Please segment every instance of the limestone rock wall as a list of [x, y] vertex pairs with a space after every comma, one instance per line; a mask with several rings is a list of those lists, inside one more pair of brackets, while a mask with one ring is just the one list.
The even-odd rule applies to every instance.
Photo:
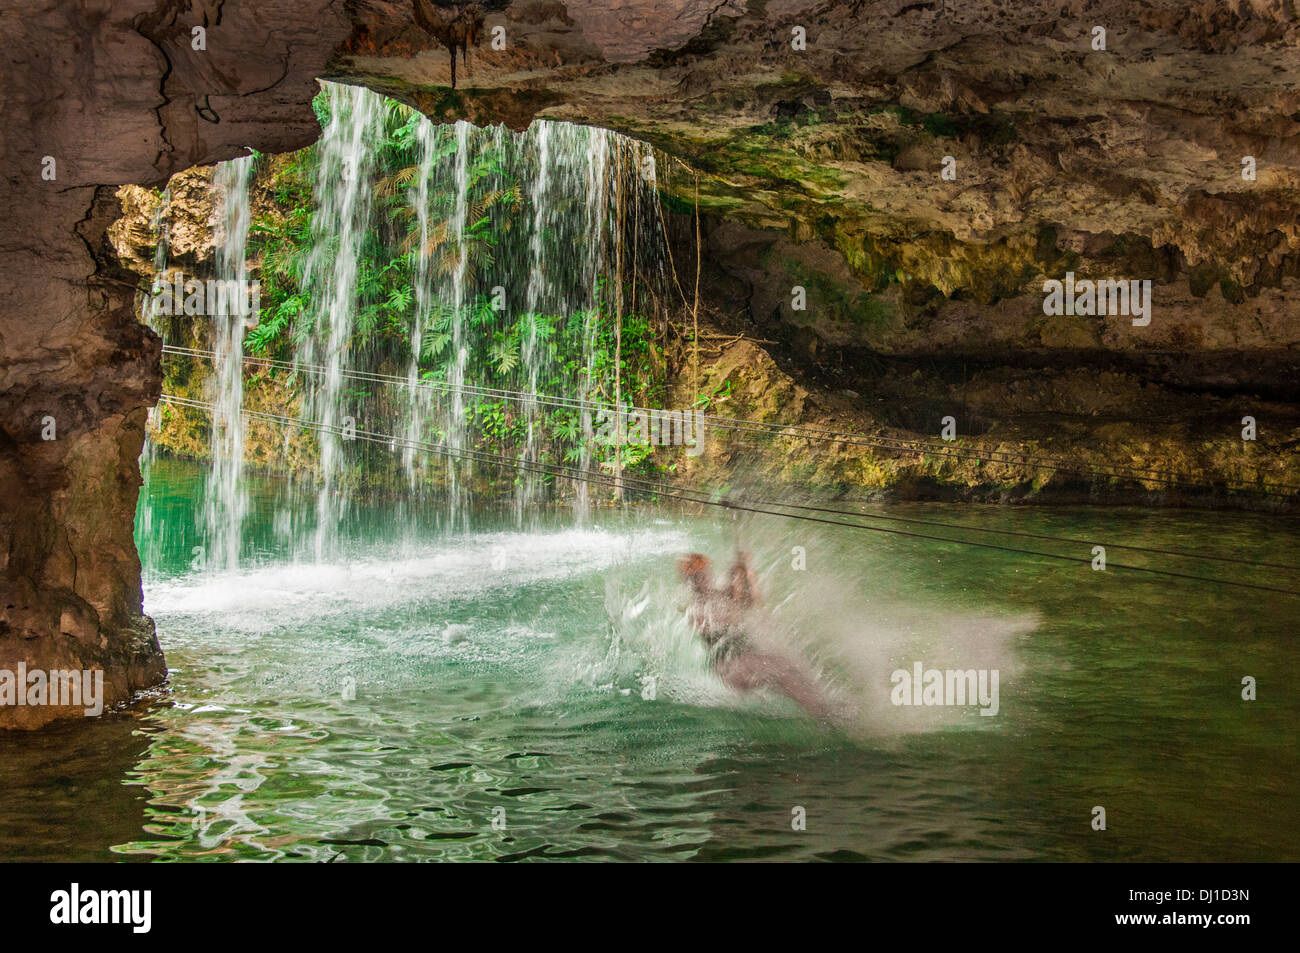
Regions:
[[[158, 338], [137, 319], [133, 305], [136, 280], [107, 248], [106, 231], [121, 214], [116, 192], [122, 184], [157, 185], [182, 168], [232, 157], [251, 144], [269, 150], [299, 148], [318, 134], [309, 103], [331, 54], [349, 34], [348, 20], [334, 5], [322, 2], [155, 3], [138, 0], [75, 3], [27, 0], [0, 4], [0, 49], [4, 49], [0, 198], [8, 223], [0, 242], [0, 520], [0, 669], [103, 669], [108, 706], [119, 704], [165, 677], [165, 664], [151, 622], [142, 612], [140, 566], [132, 536], [144, 422], [160, 390]], [[0, 707], [0, 727], [35, 727], [55, 718], [81, 715], [79, 708]], [[193, 49], [194, 26], [206, 29], [206, 50]]]

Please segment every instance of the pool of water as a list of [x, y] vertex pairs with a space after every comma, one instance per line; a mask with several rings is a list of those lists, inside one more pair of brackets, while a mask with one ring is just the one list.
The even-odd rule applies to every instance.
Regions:
[[[745, 519], [644, 506], [598, 511], [580, 528], [567, 513], [543, 513], [523, 532], [508, 514], [477, 513], [474, 532], [447, 536], [432, 515], [394, 506], [353, 511], [338, 551], [320, 565], [277, 544], [301, 515], [269, 489], [253, 499], [245, 568], [226, 574], [193, 567], [203, 475], [195, 466], [156, 460], [141, 525], [146, 611], [154, 617], [171, 672], [168, 692], [152, 704], [93, 722], [0, 737], [0, 856], [7, 860], [1177, 860], [1300, 860], [1297, 741], [1298, 597], [1134, 573], [770, 517]], [[767, 602], [755, 626], [815, 667], [842, 716], [823, 726], [780, 697], [735, 695], [714, 677], [680, 610], [687, 596], [674, 575], [677, 555], [700, 550], [724, 563], [738, 544], [752, 553]], [[1090, 558], [1094, 541], [1219, 554], [1300, 565], [1293, 520], [1246, 514], [916, 504], [873, 508], [880, 514], [1076, 538], [1089, 546], [993, 537], [970, 537]], [[979, 706], [895, 706], [891, 673], [922, 667], [998, 672], [997, 714], [981, 716]], [[1295, 574], [1109, 549], [1109, 560], [1300, 588]], [[1242, 677], [1257, 679], [1258, 700], [1242, 700]], [[1105, 807], [1106, 830], [1093, 830], [1094, 807]]]

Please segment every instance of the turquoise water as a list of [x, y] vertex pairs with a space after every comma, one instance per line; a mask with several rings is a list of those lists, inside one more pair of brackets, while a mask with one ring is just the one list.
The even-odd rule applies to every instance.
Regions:
[[[323, 565], [293, 561], [285, 545], [300, 515], [268, 484], [254, 494], [245, 546], [247, 568], [229, 575], [191, 569], [204, 479], [196, 466], [158, 459], [151, 475], [143, 548], [146, 609], [155, 619], [172, 674], [165, 696], [132, 712], [34, 735], [0, 736], [0, 855], [5, 859], [148, 860], [1207, 860], [1300, 859], [1300, 812], [1295, 801], [1299, 598], [1175, 580], [1149, 581], [1125, 572], [766, 517], [751, 521], [641, 506], [597, 512], [583, 529], [558, 511], [521, 533], [508, 516], [478, 513], [474, 533], [446, 537], [432, 515], [384, 505], [352, 509], [344, 549]], [[768, 602], [757, 628], [816, 667], [846, 714], [836, 727], [819, 726], [782, 698], [734, 695], [709, 673], [703, 653], [683, 621], [674, 557], [698, 549], [723, 562], [737, 543], [752, 552]], [[1293, 520], [1249, 514], [1035, 509], [923, 504], [874, 509], [877, 513], [1300, 564]], [[919, 660], [927, 667], [998, 670], [999, 709], [893, 706], [889, 673]], [[1109, 550], [1108, 559], [1196, 573], [1229, 572], [1225, 567]], [[1297, 587], [1284, 572], [1237, 571], [1237, 577]], [[1258, 679], [1258, 701], [1241, 700], [1241, 678]], [[1106, 808], [1106, 831], [1090, 829], [1096, 805]], [[1028, 543], [1080, 555], [1069, 544]]]

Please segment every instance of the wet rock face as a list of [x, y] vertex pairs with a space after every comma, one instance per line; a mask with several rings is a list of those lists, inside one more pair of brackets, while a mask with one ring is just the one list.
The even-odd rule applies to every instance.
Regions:
[[[92, 282], [88, 238], [102, 233], [118, 212], [113, 189], [88, 189], [93, 203], [83, 219], [69, 223], [90, 266], [72, 277], [56, 276], [35, 288], [42, 265], [33, 261], [24, 275], [6, 266], [10, 293], [29, 283], [26, 317], [7, 303], [4, 314], [3, 452], [0, 456], [0, 533], [3, 540], [3, 601], [0, 605], [0, 670], [15, 671], [19, 663], [41, 671], [103, 669], [107, 703], [118, 704], [136, 690], [155, 683], [166, 673], [151, 622], [141, 612], [140, 567], [132, 536], [134, 505], [140, 482], [138, 463], [147, 408], [158, 396], [158, 340], [135, 316], [129, 292], [123, 301], [109, 281], [121, 280], [104, 258], [105, 271]], [[0, 725], [35, 727], [55, 717], [81, 714], [80, 710], [48, 705], [0, 708]], [[48, 325], [38, 319], [51, 304], [57, 308]]]
[[[375, 0], [357, 8], [361, 26], [332, 66], [333, 77], [368, 84], [440, 118], [525, 125], [536, 115], [605, 125], [651, 142], [700, 169], [699, 199], [721, 274], [736, 278], [756, 328], [791, 327], [825, 347], [918, 356], [937, 351], [983, 358], [1045, 348], [1076, 364], [1094, 355], [1213, 351], [1215, 374], [1284, 364], [1300, 321], [1300, 11], [1293, 0], [1128, 0], [999, 2], [860, 0], [542, 2], [481, 4], [481, 36], [452, 91], [447, 55], [421, 49], [428, 39], [408, 24], [400, 3]], [[1044, 315], [1043, 281], [1071, 273], [1090, 278], [1151, 279], [1155, 311], [1144, 328], [1092, 314]], [[695, 177], [671, 166], [659, 178], [685, 204], [695, 203]], [[808, 291], [806, 311], [789, 306], [794, 284]], [[734, 225], [765, 234], [758, 242]], [[1199, 370], [1182, 383], [1198, 387]]]
[[[215, 167], [199, 166], [172, 176], [166, 185], [170, 198], [166, 205], [166, 255], [168, 268], [178, 268], [188, 275], [208, 274], [215, 253], [217, 194], [212, 178]], [[107, 237], [117, 258], [129, 272], [146, 279], [152, 279], [155, 271], [154, 257], [160, 242], [156, 223], [165, 203], [158, 191], [127, 184], [117, 193], [122, 207], [122, 216], [109, 227]]]
[[[1275, 367], [1295, 344], [1300, 293], [1300, 14], [1294, 0], [962, 0], [523, 0], [456, 3], [406, 0], [124, 0], [79, 5], [53, 0], [0, 0], [4, 107], [0, 192], [9, 224], [0, 245], [0, 667], [104, 667], [111, 705], [163, 677], [163, 658], [141, 605], [140, 567], [131, 539], [144, 415], [159, 393], [158, 341], [132, 314], [133, 280], [105, 248], [121, 184], [156, 185], [185, 168], [232, 158], [249, 146], [269, 153], [302, 147], [319, 134], [310, 106], [318, 76], [365, 84], [415, 105], [433, 117], [526, 125], [536, 115], [604, 125], [650, 141], [700, 169], [699, 194], [717, 286], [745, 303], [744, 321], [817, 352], [1004, 357], [1027, 347], [1080, 365], [1091, 354], [1153, 355], [1178, 387], [1212, 375], [1220, 391], [1240, 387], [1253, 366]], [[1147, 329], [1086, 315], [1043, 315], [1041, 282], [1067, 273], [1153, 281], [1157, 309]], [[658, 173], [684, 210], [694, 202], [695, 176], [673, 166]], [[33, 725], [68, 712], [48, 708], [0, 708], [0, 726]], [[786, 295], [795, 283], [809, 291], [808, 311], [791, 312]], [[1182, 358], [1214, 353], [1211, 371]]]
[[[157, 185], [175, 171], [236, 156], [248, 145], [271, 151], [302, 147], [319, 133], [309, 103], [326, 62], [350, 30], [343, 14], [324, 2], [151, 3], [140, 0], [86, 5], [24, 0], [0, 10], [5, 105], [0, 192], [8, 226], [0, 243], [0, 540], [0, 670], [104, 670], [105, 705], [117, 705], [165, 678], [166, 668], [151, 622], [142, 612], [140, 565], [132, 537], [145, 419], [160, 390], [159, 341], [134, 313], [135, 279], [107, 248], [106, 231], [121, 213], [116, 187], [128, 183]], [[49, 705], [0, 707], [0, 727], [31, 728], [60, 717], [83, 717], [81, 707]], [[195, 26], [204, 27], [203, 44], [196, 43]]]

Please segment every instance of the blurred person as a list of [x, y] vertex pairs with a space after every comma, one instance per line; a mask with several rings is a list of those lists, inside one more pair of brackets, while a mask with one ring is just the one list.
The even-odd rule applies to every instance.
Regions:
[[755, 621], [751, 611], [762, 604], [755, 574], [749, 566], [747, 553], [739, 552], [726, 577], [724, 586], [715, 585], [711, 559], [701, 553], [690, 553], [678, 559], [680, 575], [692, 590], [692, 600], [685, 608], [688, 621], [704, 642], [709, 654], [710, 666], [728, 687], [740, 693], [767, 688], [788, 696], [815, 718], [826, 720], [830, 712], [821, 688], [806, 667], [792, 659], [757, 647], [749, 634]]

